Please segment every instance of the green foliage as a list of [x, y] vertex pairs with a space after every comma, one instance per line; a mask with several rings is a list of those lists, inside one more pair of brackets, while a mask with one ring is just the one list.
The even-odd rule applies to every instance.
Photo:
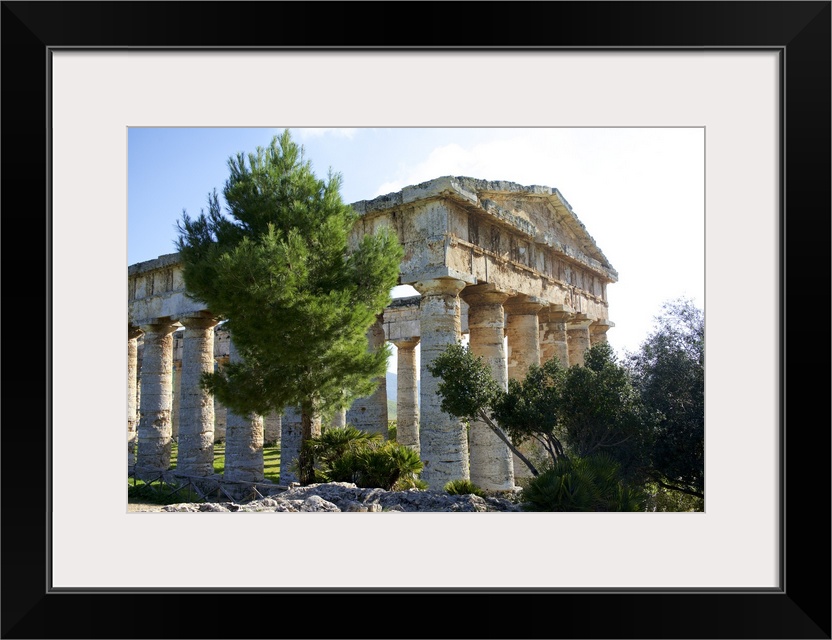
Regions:
[[493, 378], [488, 364], [480, 357], [474, 357], [466, 347], [459, 343], [450, 345], [427, 366], [428, 371], [439, 380], [437, 391], [441, 398], [441, 409], [448, 414], [462, 418], [477, 419], [483, 411], [492, 405], [500, 392], [499, 386]]
[[189, 293], [223, 318], [243, 362], [229, 364], [218, 372], [204, 375], [203, 384], [224, 404], [238, 414], [280, 412], [287, 406], [298, 406], [303, 414], [313, 420], [328, 411], [349, 405], [354, 398], [371, 394], [385, 370], [390, 348], [368, 351], [367, 330], [390, 300], [390, 292], [396, 284], [402, 251], [395, 234], [385, 231], [366, 236], [353, 248], [348, 240], [358, 215], [340, 196], [341, 175], [330, 172], [326, 180], [317, 179], [299, 147], [286, 130], [266, 147], [249, 154], [240, 153], [228, 160], [230, 174], [222, 191], [227, 206], [223, 212], [216, 191], [209, 197], [208, 209], [193, 219], [183, 212], [176, 244], [184, 265], [183, 277]]
[[147, 483], [141, 480], [136, 480], [135, 484], [128, 484], [128, 501], [151, 504], [164, 505], [187, 503], [204, 502], [203, 497], [190, 487], [180, 487], [174, 484], [162, 482]]
[[447, 483], [443, 488], [445, 492], [451, 495], [475, 495], [481, 497], [485, 497], [485, 492], [475, 484], [469, 480], [459, 479]]
[[[394, 233], [384, 230], [366, 235], [353, 247], [349, 238], [359, 215], [340, 199], [341, 175], [330, 172], [326, 180], [317, 179], [299, 147], [286, 130], [267, 147], [229, 158], [229, 175], [222, 192], [227, 206], [223, 212], [216, 190], [208, 198], [208, 210], [193, 219], [185, 211], [177, 226], [179, 234], [176, 245], [184, 265], [183, 278], [189, 293], [222, 318], [243, 361], [230, 363], [217, 372], [203, 375], [203, 385], [226, 406], [239, 414], [281, 412], [288, 406], [299, 407], [302, 417], [302, 439], [308, 441], [322, 415], [349, 406], [355, 398], [371, 395], [386, 370], [390, 347], [368, 351], [367, 330], [389, 302], [391, 289], [396, 286], [402, 250]], [[309, 465], [302, 459], [301, 482], [306, 482]]]
[[639, 511], [643, 510], [646, 497], [640, 490], [626, 484], [621, 477], [621, 466], [609, 453], [603, 452], [584, 458], [576, 457], [559, 459], [549, 468], [530, 480], [522, 492], [523, 509], [530, 511], [561, 512], [584, 512]]
[[704, 498], [684, 493], [675, 489], [669, 489], [661, 486], [656, 483], [648, 483], [645, 488], [648, 496], [646, 506], [646, 511], [665, 512], [704, 512]]
[[380, 434], [371, 434], [347, 425], [346, 427], [328, 429], [317, 438], [313, 438], [304, 444], [310, 459], [314, 461], [314, 482], [351, 482], [360, 487], [373, 488], [378, 487], [387, 490], [403, 490], [411, 488], [426, 488], [426, 484], [418, 478], [423, 466], [418, 453], [407, 447], [383, 439]]
[[324, 468], [334, 460], [343, 456], [348, 452], [363, 448], [371, 444], [379, 444], [382, 439], [381, 435], [360, 430], [350, 425], [343, 427], [325, 429], [319, 437], [309, 440], [305, 445], [308, 450], [319, 464]]
[[643, 481], [645, 470], [648, 465], [655, 414], [645, 407], [633, 386], [628, 371], [617, 363], [613, 350], [608, 343], [598, 343], [584, 353], [584, 366], [573, 366], [569, 368], [558, 394], [558, 422], [569, 453], [579, 457], [586, 457], [603, 451], [617, 461], [627, 479]]
[[681, 298], [664, 304], [652, 332], [637, 352], [629, 355], [628, 364], [636, 388], [645, 404], [660, 415], [655, 431], [655, 440], [651, 454], [651, 471], [654, 478], [662, 487], [700, 498], [704, 498], [704, 315], [689, 299]]
[[[539, 366], [531, 366], [523, 381], [509, 380], [507, 392], [499, 388], [486, 363], [461, 345], [450, 345], [427, 369], [440, 380], [438, 387], [442, 410], [459, 418], [479, 419], [499, 426], [511, 439], [512, 449], [528, 439], [538, 442], [548, 454], [550, 464], [571, 456], [586, 457], [602, 451], [616, 459], [628, 481], [642, 479], [647, 465], [655, 415], [645, 408], [632, 385], [626, 368], [618, 364], [610, 345], [600, 343], [585, 351], [585, 364], [564, 368], [555, 358]], [[529, 461], [527, 466], [537, 475], [535, 464]]]
[[388, 434], [387, 439], [390, 441], [397, 442], [397, 420], [391, 420], [388, 424]]
[[560, 395], [568, 372], [560, 363], [558, 359], [551, 359], [541, 366], [531, 365], [523, 381], [509, 380], [507, 393], [498, 394], [493, 405], [493, 417], [505, 430], [517, 445], [529, 440], [537, 440], [547, 452], [552, 462], [565, 455], [564, 448], [560, 440], [562, 430], [559, 425], [560, 409]]
[[491, 408], [497, 404], [504, 393], [492, 376], [490, 368], [481, 357], [475, 357], [468, 348], [459, 343], [450, 345], [427, 366], [429, 372], [438, 379], [437, 392], [440, 397], [442, 410], [465, 421], [466, 436], [470, 429], [470, 420], [483, 420], [529, 468], [533, 474], [538, 473], [536, 469], [517, 448], [506, 433], [492, 419]]

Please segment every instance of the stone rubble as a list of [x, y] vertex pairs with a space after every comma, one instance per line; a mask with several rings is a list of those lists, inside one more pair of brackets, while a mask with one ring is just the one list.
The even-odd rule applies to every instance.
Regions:
[[520, 502], [509, 497], [487, 496], [483, 498], [473, 495], [451, 495], [438, 491], [412, 489], [405, 491], [387, 491], [377, 488], [359, 488], [354, 483], [336, 482], [291, 487], [279, 493], [245, 503], [228, 502], [224, 503], [183, 503], [160, 507], [157, 511], [168, 512], [382, 512], [518, 512], [522, 511]]

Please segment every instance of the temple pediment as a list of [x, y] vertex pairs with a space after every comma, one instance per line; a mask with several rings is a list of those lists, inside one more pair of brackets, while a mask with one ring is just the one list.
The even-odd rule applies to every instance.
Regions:
[[526, 186], [506, 181], [492, 181], [460, 176], [444, 176], [422, 183], [405, 187], [400, 191], [357, 202], [352, 205], [362, 216], [375, 217], [393, 209], [400, 209], [416, 202], [441, 198], [451, 200], [473, 215], [481, 215], [492, 222], [531, 242], [547, 247], [573, 261], [583, 264], [607, 276], [611, 282], [617, 281], [617, 272], [558, 189], [539, 185]]
[[427, 278], [453, 277], [471, 284], [490, 283], [507, 292], [538, 297], [552, 304], [568, 304], [597, 318], [606, 318], [606, 285], [618, 281], [618, 274], [558, 189], [538, 185], [526, 186], [506, 181], [489, 181], [468, 177], [444, 176], [426, 182], [405, 187], [400, 191], [352, 204], [361, 217], [354, 232], [354, 242], [366, 233], [375, 233], [381, 226], [395, 230], [406, 253], [401, 268], [401, 284], [410, 284]]

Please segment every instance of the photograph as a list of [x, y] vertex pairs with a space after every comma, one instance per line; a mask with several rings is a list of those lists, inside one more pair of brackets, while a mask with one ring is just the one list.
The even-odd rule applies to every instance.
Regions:
[[[704, 128], [138, 128], [128, 129], [128, 389], [129, 509], [163, 511], [704, 511]], [[226, 367], [232, 346], [256, 377], [235, 380]], [[475, 378], [477, 361], [489, 367], [486, 381]], [[199, 285], [201, 269], [211, 271], [211, 284]], [[386, 260], [358, 257], [384, 249]], [[234, 266], [224, 262], [257, 246]], [[448, 412], [441, 403], [455, 401], [465, 405]], [[508, 408], [518, 403], [531, 405], [523, 414]], [[295, 279], [297, 269], [321, 271]], [[310, 471], [297, 467], [308, 452]], [[337, 223], [339, 234], [323, 233]]]

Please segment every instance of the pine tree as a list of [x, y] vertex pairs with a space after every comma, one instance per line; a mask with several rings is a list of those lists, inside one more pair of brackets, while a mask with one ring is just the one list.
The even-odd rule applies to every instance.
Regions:
[[[225, 405], [239, 414], [281, 412], [287, 407], [299, 407], [302, 418], [302, 442], [320, 434], [321, 415], [347, 406], [352, 399], [370, 395], [386, 370], [389, 348], [368, 351], [367, 330], [390, 301], [391, 289], [396, 286], [402, 250], [394, 233], [383, 230], [350, 245], [350, 234], [359, 215], [340, 198], [341, 175], [330, 171], [326, 180], [317, 179], [302, 147], [293, 142], [287, 130], [254, 153], [240, 153], [228, 159], [230, 173], [222, 192], [228, 208], [223, 213], [216, 190], [208, 197], [208, 209], [193, 219], [185, 211], [177, 226], [179, 236], [176, 242], [184, 267], [183, 279], [190, 295], [204, 302], [224, 322], [243, 361], [203, 377], [203, 384]], [[312, 476], [301, 455], [299, 476], [302, 484]]]

